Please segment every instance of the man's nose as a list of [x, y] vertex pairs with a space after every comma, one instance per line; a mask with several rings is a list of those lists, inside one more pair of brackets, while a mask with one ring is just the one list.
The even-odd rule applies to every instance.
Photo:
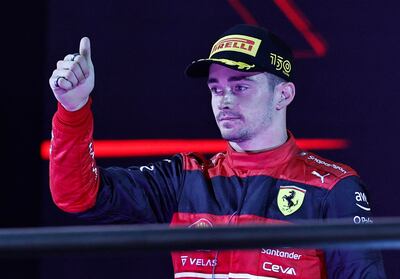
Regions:
[[228, 109], [232, 108], [234, 100], [233, 101], [234, 97], [232, 91], [230, 88], [226, 88], [224, 89], [224, 93], [221, 97], [219, 104], [219, 109]]

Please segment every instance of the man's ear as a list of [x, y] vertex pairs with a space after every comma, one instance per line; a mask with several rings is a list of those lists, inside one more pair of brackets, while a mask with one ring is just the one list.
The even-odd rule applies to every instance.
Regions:
[[276, 110], [280, 110], [287, 107], [293, 100], [295, 96], [295, 85], [291, 82], [285, 82], [278, 84], [275, 88], [275, 92], [277, 97]]

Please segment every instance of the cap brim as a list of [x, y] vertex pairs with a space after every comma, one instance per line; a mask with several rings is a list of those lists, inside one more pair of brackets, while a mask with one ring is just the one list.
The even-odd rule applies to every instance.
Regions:
[[195, 78], [198, 77], [208, 77], [209, 72], [209, 68], [212, 63], [216, 63], [216, 62], [209, 59], [200, 59], [196, 61], [193, 61], [185, 70], [185, 74], [189, 77]]
[[248, 65], [241, 62], [237, 62], [233, 60], [225, 59], [221, 59], [210, 58], [206, 59], [200, 59], [191, 63], [185, 70], [185, 74], [189, 77], [193, 78], [208, 77], [209, 73], [209, 69], [211, 64], [218, 64], [232, 69], [237, 71], [250, 72], [261, 72], [266, 71], [262, 68], [257, 67], [254, 65]]

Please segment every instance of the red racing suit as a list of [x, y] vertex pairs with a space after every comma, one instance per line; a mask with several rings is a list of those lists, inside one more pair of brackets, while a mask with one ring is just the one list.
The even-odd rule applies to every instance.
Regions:
[[[50, 154], [50, 187], [54, 203], [64, 211], [98, 223], [169, 223], [173, 226], [199, 227], [231, 224], [236, 225], [252, 223], [293, 223], [307, 219], [349, 218], [355, 223], [372, 223], [370, 207], [365, 189], [355, 171], [346, 165], [329, 161], [311, 153], [299, 150], [291, 133], [287, 142], [276, 149], [258, 153], [239, 153], [228, 147], [226, 152], [216, 154], [212, 159], [207, 160], [196, 154], [180, 154], [147, 166], [123, 168], [117, 167], [101, 168], [96, 165], [92, 140], [93, 130], [93, 119], [90, 107], [91, 101], [77, 112], [67, 112], [60, 104], [54, 116]], [[358, 251], [276, 248], [263, 247], [253, 250], [212, 251], [204, 250], [172, 253], [175, 278], [291, 278], [295, 279], [340, 278], [385, 278], [382, 260], [379, 251]]]

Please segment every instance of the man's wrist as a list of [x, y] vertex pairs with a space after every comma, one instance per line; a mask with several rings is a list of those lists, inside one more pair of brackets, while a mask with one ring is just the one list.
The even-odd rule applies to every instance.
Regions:
[[56, 113], [56, 117], [61, 124], [69, 126], [79, 126], [84, 122], [85, 122], [91, 112], [91, 107], [92, 101], [91, 97], [88, 97], [88, 98], [79, 109], [73, 111], [67, 110], [59, 101], [58, 104], [58, 108]]

